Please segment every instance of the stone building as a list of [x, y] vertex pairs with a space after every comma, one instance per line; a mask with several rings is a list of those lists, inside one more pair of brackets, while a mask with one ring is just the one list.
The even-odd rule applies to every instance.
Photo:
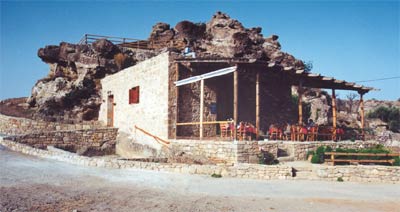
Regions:
[[[303, 70], [297, 70], [293, 67], [284, 67], [276, 63], [252, 59], [238, 58], [186, 58], [173, 52], [165, 52], [112, 75], [108, 76], [101, 80], [102, 90], [102, 103], [99, 114], [99, 120], [110, 126], [117, 127], [120, 131], [132, 136], [138, 141], [150, 143], [182, 138], [216, 138], [220, 131], [218, 123], [232, 118], [235, 125], [242, 121], [252, 123], [257, 130], [257, 134], [267, 129], [270, 124], [289, 122], [294, 123], [302, 121], [301, 90], [306, 87], [332, 89], [333, 93], [336, 89], [353, 90], [362, 95], [373, 89], [313, 73], [308, 73]], [[293, 85], [299, 87], [300, 101], [293, 106], [291, 91]]]

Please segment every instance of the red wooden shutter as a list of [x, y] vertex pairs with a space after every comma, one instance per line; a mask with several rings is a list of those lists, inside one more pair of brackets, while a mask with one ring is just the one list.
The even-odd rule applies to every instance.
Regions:
[[135, 98], [134, 101], [135, 99], [134, 103], [139, 103], [139, 87], [140, 86], [136, 87], [135, 92]]
[[135, 87], [129, 90], [129, 104], [134, 104], [139, 103], [139, 87]]

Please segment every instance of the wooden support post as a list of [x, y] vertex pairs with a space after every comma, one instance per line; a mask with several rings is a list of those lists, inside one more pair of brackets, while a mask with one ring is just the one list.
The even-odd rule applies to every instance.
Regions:
[[364, 104], [363, 97], [364, 93], [360, 93], [360, 110], [361, 126], [362, 140], [365, 140], [365, 133], [364, 129], [365, 127], [364, 112]]
[[[176, 106], [175, 123], [175, 135], [174, 139], [178, 138], [177, 137], [177, 131], [178, 129], [176, 123], [178, 123], [179, 119], [179, 86], [175, 86], [176, 88]], [[175, 63], [176, 79], [176, 81], [179, 81], [179, 63]]]
[[337, 116], [336, 112], [337, 114], [336, 103], [336, 98], [335, 89], [332, 89], [332, 114], [333, 118], [332, 122], [333, 126], [333, 135], [332, 139], [335, 140], [336, 140], [336, 134], [337, 120]]
[[237, 140], [237, 131], [238, 113], [238, 72], [237, 67], [233, 75], [234, 76], [233, 83], [234, 86], [233, 91], [233, 110], [234, 128], [234, 139]]
[[200, 95], [200, 139], [204, 138], [203, 137], [203, 124], [204, 108], [204, 79], [201, 79], [201, 83], [200, 90], [201, 88]]
[[259, 90], [259, 81], [260, 73], [261, 72], [257, 71], [256, 76], [256, 138], [257, 142], [259, 138], [260, 122], [260, 105]]
[[302, 82], [300, 81], [298, 88], [298, 119], [299, 117], [298, 122], [298, 124], [301, 125], [303, 124], [303, 118], [302, 103], [302, 99], [303, 91]]

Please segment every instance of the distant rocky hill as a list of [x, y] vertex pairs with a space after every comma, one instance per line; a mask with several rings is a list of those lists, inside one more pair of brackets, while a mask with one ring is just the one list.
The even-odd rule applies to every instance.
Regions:
[[[181, 21], [172, 29], [168, 23], [157, 23], [150, 34], [148, 42], [154, 44], [154, 51], [145, 53], [132, 49], [122, 48], [106, 40], [99, 40], [91, 44], [74, 44], [62, 42], [58, 45], [51, 45], [38, 49], [38, 56], [51, 67], [46, 78], [38, 80], [32, 89], [32, 93], [27, 102], [31, 108], [36, 111], [35, 117], [48, 120], [57, 121], [73, 120], [78, 121], [97, 119], [98, 112], [101, 101], [100, 93], [101, 87], [100, 80], [107, 75], [112, 74], [166, 50], [180, 52], [182, 51], [182, 43], [189, 44], [199, 57], [211, 57], [216, 58], [220, 57], [249, 58], [274, 62], [283, 66], [290, 66], [303, 69], [304, 64], [291, 55], [281, 51], [281, 47], [276, 34], [265, 38], [260, 27], [246, 28], [238, 21], [231, 18], [226, 14], [217, 12], [208, 23], [193, 23], [189, 21]], [[171, 47], [170, 43], [177, 43]]]

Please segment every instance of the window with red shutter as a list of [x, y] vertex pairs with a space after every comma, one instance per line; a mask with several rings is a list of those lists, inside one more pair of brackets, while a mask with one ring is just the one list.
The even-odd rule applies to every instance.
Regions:
[[135, 104], [139, 103], [139, 86], [138, 86], [136, 87], [135, 87], [129, 90], [129, 104]]

